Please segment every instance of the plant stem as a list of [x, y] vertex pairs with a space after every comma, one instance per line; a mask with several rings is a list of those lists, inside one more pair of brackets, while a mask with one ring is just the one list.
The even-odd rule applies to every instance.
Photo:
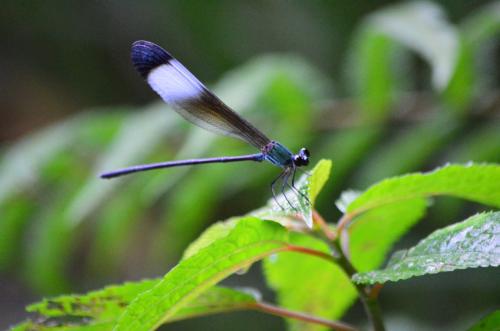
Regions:
[[[370, 296], [371, 291], [370, 287], [361, 285], [353, 282], [353, 284], [357, 290], [366, 313], [375, 331], [384, 331], [385, 327], [382, 318], [380, 307], [376, 296]], [[337, 241], [327, 243], [335, 252], [339, 253], [339, 257], [337, 259], [337, 263], [340, 265], [350, 278], [356, 273], [356, 269], [352, 265], [345, 255], [340, 245], [338, 238], [337, 237]]]
[[[323, 235], [322, 238], [330, 248], [338, 264], [346, 273], [351, 278], [357, 272], [348, 259], [346, 250], [342, 248], [340, 240], [342, 233], [354, 216], [350, 214], [344, 214], [338, 223], [335, 235], [333, 237], [330, 231], [324, 231], [329, 228], [321, 215], [314, 210], [313, 218], [323, 231]], [[381, 286], [375, 286], [372, 288], [352, 282], [356, 288], [367, 315], [375, 331], [384, 331], [385, 327], [383, 323], [380, 307], [377, 299]]]
[[288, 245], [286, 249], [287, 251], [291, 251], [310, 255], [318, 257], [334, 263], [336, 262], [335, 258], [333, 257], [329, 254], [316, 250], [305, 247], [293, 245]]
[[338, 236], [335, 232], [330, 229], [327, 223], [321, 215], [314, 209], [312, 210], [313, 214], [312, 215], [314, 223], [316, 223], [320, 228], [329, 240], [333, 241]]
[[337, 234], [336, 238], [339, 238], [341, 233], [352, 219], [353, 215], [348, 213], [347, 213], [343, 215], [337, 224]]
[[363, 302], [365, 309], [374, 328], [374, 330], [379, 331], [384, 331], [385, 327], [383, 321], [380, 306], [378, 300], [375, 298], [367, 297], [365, 301]]
[[341, 322], [333, 321], [310, 315], [301, 312], [297, 312], [289, 310], [266, 303], [262, 302], [258, 302], [249, 307], [257, 310], [282, 317], [286, 317], [295, 319], [307, 322], [312, 323], [323, 325], [338, 331], [355, 331], [356, 329], [352, 326]]

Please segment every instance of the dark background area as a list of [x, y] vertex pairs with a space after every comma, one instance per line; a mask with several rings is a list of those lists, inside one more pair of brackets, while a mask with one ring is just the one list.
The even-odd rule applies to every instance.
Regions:
[[[130, 44], [137, 39], [151, 40], [165, 47], [200, 79], [208, 84], [218, 81], [222, 75], [256, 57], [271, 53], [290, 53], [298, 55], [334, 82], [335, 92], [328, 101], [349, 98], [349, 89], [343, 81], [347, 70], [346, 59], [355, 31], [367, 15], [395, 1], [224, 1], [4, 1], [0, 6], [0, 33], [2, 37], [0, 59], [0, 150], [4, 151], [28, 134], [96, 107], [143, 106], [159, 100], [133, 69], [129, 58]], [[498, 271], [491, 269], [461, 271], [412, 279], [405, 282], [387, 285], [381, 297], [383, 310], [391, 324], [409, 330], [459, 327], [460, 323], [480, 316], [498, 302]], [[79, 237], [76, 253], [63, 268], [72, 282], [67, 290], [79, 292], [114, 282], [163, 274], [178, 256], [178, 251], [167, 259], [170, 264], [145, 269], [134, 268], [134, 263], [141, 259], [142, 243], [153, 240], [144, 235], [153, 230], [151, 224], [146, 223], [144, 232], [129, 246], [130, 258], [110, 275], [87, 274], [80, 263], [86, 254], [86, 242], [93, 235], [91, 230]], [[15, 264], [0, 273], [0, 329], [26, 318], [24, 306], [46, 295], [61, 292], [31, 285]], [[232, 330], [236, 324], [240, 330], [274, 330], [285, 327], [280, 319], [253, 312], [239, 312], [165, 325], [165, 330]], [[237, 192], [235, 202], [221, 199], [204, 224], [242, 213], [259, 206], [268, 187], [265, 183], [260, 189], [252, 188], [250, 193]], [[409, 247], [433, 230], [459, 219], [432, 212], [397, 244], [397, 248]], [[492, 1], [437, 1], [452, 23], [458, 23], [472, 11]], [[273, 295], [264, 285], [255, 265], [249, 275], [232, 277], [225, 282], [232, 285], [242, 283], [262, 289], [266, 299], [273, 300]], [[418, 55], [410, 58], [416, 71], [414, 87], [425, 92], [429, 85], [429, 70]], [[347, 175], [343, 186], [331, 190], [321, 205], [329, 204], [338, 197], [338, 192], [358, 183], [355, 171]], [[427, 170], [448, 161], [445, 147], [422, 165], [410, 170]], [[364, 319], [362, 308], [357, 303], [347, 314], [346, 320], [357, 324]], [[392, 128], [379, 148], [408, 127], [391, 124]], [[482, 208], [476, 205], [465, 205], [460, 210], [465, 217]], [[465, 133], [490, 121], [483, 118], [476, 122], [470, 121]], [[29, 241], [35, 230], [30, 230], [24, 241]], [[409, 327], [405, 319], [412, 319], [415, 328]], [[491, 62], [498, 63], [498, 48]], [[325, 214], [334, 217], [338, 212], [330, 211]], [[455, 144], [452, 138], [448, 146]], [[202, 231], [200, 226], [194, 233]]]
[[[68, 114], [96, 106], [123, 104], [140, 104], [157, 99], [132, 69], [128, 55], [131, 43], [139, 39], [147, 39], [162, 45], [184, 63], [203, 81], [208, 83], [217, 80], [224, 72], [241, 64], [255, 56], [275, 52], [296, 53], [334, 79], [344, 75], [345, 54], [353, 31], [366, 15], [394, 1], [327, 2], [321, 1], [149, 1], [141, 3], [134, 1], [52, 1], [47, 3], [32, 1], [4, 1], [0, 13], [0, 28], [3, 38], [2, 42], [0, 92], [2, 123], [0, 139], [4, 141], [13, 140], [34, 129], [63, 118]], [[489, 1], [439, 1], [451, 21], [455, 21]]]

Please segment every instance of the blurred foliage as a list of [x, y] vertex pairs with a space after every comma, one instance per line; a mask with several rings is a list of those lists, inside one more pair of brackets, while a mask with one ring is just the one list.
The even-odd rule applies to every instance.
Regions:
[[[320, 160], [309, 174], [304, 174], [297, 182], [296, 194], [289, 207], [279, 208], [277, 199], [270, 199], [269, 204], [258, 211], [264, 218], [250, 216], [234, 217], [209, 227], [185, 252], [182, 260], [161, 279], [112, 286], [83, 295], [72, 295], [49, 299], [29, 306], [27, 310], [39, 313], [39, 319], [30, 319], [16, 326], [15, 330], [60, 330], [66, 328], [74, 330], [155, 330], [161, 325], [182, 319], [242, 309], [252, 309], [289, 318], [288, 323], [291, 330], [324, 330], [328, 327], [340, 330], [356, 330], [348, 325], [328, 319], [341, 317], [357, 296], [366, 304], [368, 297], [377, 303], [376, 287], [362, 287], [353, 283], [381, 283], [460, 269], [496, 266], [500, 265], [500, 257], [497, 253], [500, 236], [499, 212], [479, 213], [462, 222], [438, 230], [407, 251], [400, 251], [394, 254], [386, 269], [357, 274], [346, 258], [352, 251], [361, 249], [374, 257], [387, 255], [387, 237], [374, 235], [370, 230], [381, 221], [396, 223], [414, 210], [413, 204], [405, 205], [405, 201], [413, 202], [416, 198], [437, 194], [456, 195], [469, 200], [499, 207], [500, 166], [492, 164], [451, 165], [425, 174], [419, 173], [385, 179], [359, 194], [344, 194], [342, 200], [343, 219], [334, 229], [323, 221], [317, 212], [314, 217], [314, 223], [308, 223], [317, 196], [328, 179], [331, 166], [330, 160]], [[276, 291], [278, 306], [266, 303], [257, 290], [248, 290], [222, 288], [214, 285], [232, 274], [246, 272], [252, 264], [265, 258], [264, 276], [269, 285]], [[370, 211], [377, 211], [379, 219], [366, 220], [363, 215]], [[410, 228], [406, 226], [403, 230], [388, 237], [392, 240], [399, 239]], [[340, 248], [352, 235], [353, 240], [350, 249]], [[383, 317], [368, 306], [368, 315]], [[383, 323], [372, 323], [377, 330], [384, 330]], [[354, 265], [360, 264], [357, 255], [350, 258]], [[359, 230], [349, 234], [353, 222]], [[397, 213], [384, 207], [395, 205]]]
[[[359, 22], [351, 36], [333, 35], [331, 44], [317, 47], [339, 47], [333, 40], [346, 47], [345, 57], [336, 57], [331, 65], [344, 69], [336, 80], [303, 59], [295, 56], [278, 54], [260, 56], [225, 74], [211, 87], [224, 101], [267, 133], [294, 150], [307, 145], [316, 160], [325, 157], [333, 159], [332, 179], [318, 199], [318, 207], [332, 221], [339, 213], [332, 212], [337, 193], [346, 188], [361, 189], [382, 178], [411, 171], [425, 170], [447, 162], [487, 161], [500, 162], [500, 109], [498, 53], [500, 30], [500, 3], [495, 1], [478, 7], [451, 23], [439, 3], [420, 1], [379, 8]], [[164, 272], [181, 254], [184, 248], [212, 221], [247, 212], [264, 203], [270, 195], [269, 184], [278, 173], [268, 165], [231, 164], [167, 170], [109, 181], [98, 180], [99, 172], [129, 165], [154, 161], [252, 152], [238, 141], [216, 137], [188, 124], [162, 103], [147, 107], [110, 106], [90, 110], [29, 134], [3, 147], [0, 164], [0, 272], [20, 279], [36, 293], [53, 294], [121, 279], [149, 276]], [[205, 70], [206, 77], [215, 77], [235, 63], [244, 45], [233, 35], [224, 37], [226, 27], [221, 23], [213, 27], [206, 40], [193, 40], [181, 48], [181, 61], [202, 57], [206, 63], [191, 68], [194, 73]], [[53, 70], [72, 72], [74, 83], [69, 88], [86, 90], [91, 85], [90, 95], [105, 94], [111, 78], [106, 76], [95, 86], [86, 68], [93, 66], [92, 61], [81, 63], [76, 40], [68, 40], [70, 53], [56, 54], [61, 66]], [[438, 200], [429, 217], [444, 224], [472, 206], [459, 200]], [[202, 8], [191, 3], [172, 5], [193, 30], [202, 27], [199, 17], [182, 6]], [[422, 201], [405, 202], [413, 207], [404, 222], [409, 228], [423, 212]], [[43, 42], [43, 37], [31, 41], [21, 29], [7, 38], [26, 40], [26, 50]], [[357, 9], [335, 10], [335, 18], [324, 14], [323, 19], [335, 19], [371, 7], [368, 3]], [[212, 8], [221, 22], [232, 20], [218, 10], [234, 8], [228, 0]], [[58, 31], [57, 38], [82, 38], [83, 27], [76, 26], [72, 32]], [[120, 72], [119, 66], [129, 66], [127, 53], [116, 55], [121, 61], [105, 75]], [[292, 18], [301, 17], [294, 3], [288, 13]], [[0, 15], [7, 17], [16, 6], [8, 4]], [[106, 101], [119, 102], [122, 93], [114, 93]], [[383, 261], [359, 261], [360, 265], [378, 264]], [[212, 57], [193, 52], [198, 46]], [[131, 24], [145, 23], [139, 14]], [[95, 42], [86, 51], [99, 52]], [[174, 45], [183, 44], [170, 32]], [[117, 10], [117, 3], [109, 3], [109, 11]], [[233, 54], [230, 60], [214, 54]], [[156, 1], [149, 14], [161, 7]], [[128, 78], [141, 84], [139, 76]], [[309, 4], [318, 13], [318, 4]], [[34, 17], [27, 11], [20, 16]], [[205, 69], [207, 63], [213, 63], [213, 68]], [[33, 19], [35, 27], [42, 24]]]

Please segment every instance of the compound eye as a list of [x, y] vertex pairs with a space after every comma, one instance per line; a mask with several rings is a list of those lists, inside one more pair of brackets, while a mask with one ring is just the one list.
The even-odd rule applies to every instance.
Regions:
[[305, 155], [307, 157], [309, 157], [310, 156], [310, 152], [307, 150], [309, 149], [303, 148], [300, 150], [300, 154]]

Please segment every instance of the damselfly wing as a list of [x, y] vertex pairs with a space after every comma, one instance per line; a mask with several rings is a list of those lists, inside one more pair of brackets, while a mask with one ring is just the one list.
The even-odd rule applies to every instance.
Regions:
[[148, 41], [135, 41], [132, 46], [131, 56], [133, 65], [154, 91], [168, 104], [185, 119], [200, 127], [213, 132], [241, 139], [257, 148], [260, 153], [238, 156], [230, 156], [173, 161], [134, 166], [102, 174], [101, 178], [113, 178], [136, 172], [187, 165], [210, 163], [249, 161], [261, 162], [265, 160], [283, 169], [282, 173], [272, 182], [271, 187], [274, 197], [276, 197], [274, 186], [278, 181], [282, 180], [281, 192], [284, 194], [285, 187], [289, 187], [297, 193], [301, 194], [294, 186], [296, 168], [308, 165], [310, 154], [306, 148], [302, 148], [298, 153], [294, 154], [281, 144], [268, 138], [260, 131], [226, 105], [179, 62], [160, 46]]

